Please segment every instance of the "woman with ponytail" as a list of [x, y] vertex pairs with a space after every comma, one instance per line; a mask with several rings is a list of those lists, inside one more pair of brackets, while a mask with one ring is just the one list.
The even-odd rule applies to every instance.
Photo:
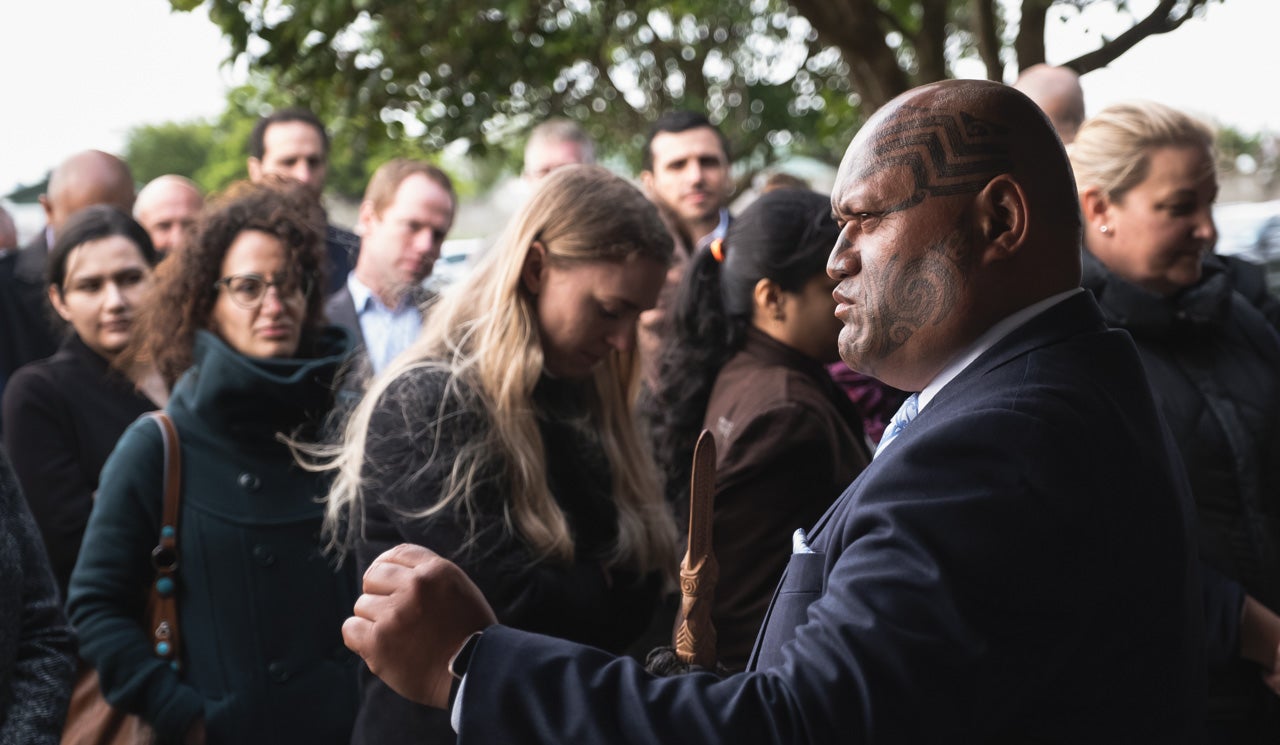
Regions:
[[687, 514], [687, 489], [693, 445], [701, 429], [711, 429], [718, 445], [713, 546], [721, 569], [712, 616], [717, 633], [720, 662], [731, 671], [744, 668], [772, 592], [791, 551], [791, 535], [796, 528], [809, 528], [870, 460], [858, 411], [831, 380], [823, 365], [838, 360], [837, 339], [841, 324], [834, 316], [833, 282], [825, 273], [825, 263], [839, 233], [827, 198], [809, 190], [785, 189], [766, 193], [736, 218], [725, 238], [693, 256], [675, 299], [658, 367], [660, 377], [652, 398], [655, 450], [678, 514]]

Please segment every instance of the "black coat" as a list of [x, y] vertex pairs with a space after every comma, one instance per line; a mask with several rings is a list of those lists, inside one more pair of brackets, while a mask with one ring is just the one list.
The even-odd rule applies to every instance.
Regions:
[[[48, 251], [43, 230], [25, 249], [0, 257], [0, 393], [6, 387], [8, 379], [22, 366], [54, 354], [58, 346], [56, 330], [61, 322], [56, 323], [45, 296], [44, 267]], [[5, 420], [0, 416], [0, 425]]]
[[155, 423], [141, 420], [125, 432], [103, 471], [100, 496], [94, 508], [69, 593], [68, 612], [80, 638], [82, 655], [98, 670], [104, 694], [121, 709], [139, 713], [155, 727], [160, 743], [179, 743], [196, 717], [203, 716], [209, 745], [347, 745], [356, 705], [355, 657], [342, 643], [340, 629], [357, 596], [357, 579], [350, 562], [338, 567], [321, 550], [320, 531], [329, 476], [303, 470], [277, 434], [286, 432], [307, 440], [331, 406], [334, 375], [352, 346], [348, 333], [330, 326], [292, 358], [247, 358], [207, 330], [196, 333], [192, 367], [179, 379], [166, 408], [179, 432], [182, 484], [178, 537], [177, 597], [183, 665], [179, 672], [153, 655], [150, 633], [141, 622], [145, 593], [155, 576], [150, 556], [161, 527], [164, 446]]
[[[1085, 251], [1083, 284], [1096, 295], [1109, 324], [1129, 331], [1138, 347], [1158, 402], [1181, 451], [1196, 504], [1201, 557], [1208, 566], [1236, 582], [1270, 609], [1280, 611], [1280, 337], [1253, 305], [1233, 289], [1232, 276], [1217, 256], [1206, 259], [1200, 282], [1169, 298], [1153, 295], [1111, 274], [1098, 260]], [[1272, 705], [1251, 664], [1232, 659], [1211, 670], [1210, 719], [1249, 716], [1248, 711]]]
[[[588, 426], [580, 384], [543, 378], [532, 396], [546, 453], [548, 485], [569, 524], [575, 547], [575, 561], [568, 563], [542, 558], [504, 526], [503, 512], [511, 497], [492, 472], [475, 487], [472, 497], [479, 510], [474, 523], [458, 511], [447, 509], [428, 519], [413, 519], [402, 513], [431, 507], [441, 496], [441, 489], [460, 449], [488, 422], [474, 397], [464, 392], [460, 400], [443, 394], [447, 372], [418, 368], [400, 375], [380, 402], [369, 425], [364, 472], [366, 483], [365, 541], [357, 548], [357, 568], [362, 573], [380, 553], [403, 541], [423, 545], [458, 564], [480, 588], [501, 622], [619, 652], [643, 632], [657, 603], [658, 576], [641, 577], [615, 568], [607, 575], [602, 564], [615, 542], [617, 515], [611, 496], [611, 472], [598, 438]], [[406, 701], [365, 670], [362, 680], [362, 703], [352, 743], [452, 743], [455, 738], [446, 713]]]
[[325, 274], [326, 278], [325, 295], [331, 295], [345, 285], [348, 275], [354, 266], [360, 247], [360, 239], [354, 233], [333, 225], [328, 225], [326, 229], [326, 263]]
[[13, 375], [3, 395], [4, 443], [41, 532], [59, 588], [65, 600], [69, 577], [75, 564], [98, 485], [100, 472], [122, 433], [140, 415], [157, 408], [156, 404], [135, 389], [133, 384], [73, 334], [52, 357], [29, 364]]
[[22, 743], [26, 745], [56, 745], [59, 741], [74, 671], [74, 639], [65, 618], [37, 529], [24, 501], [8, 459], [0, 452], [0, 619], [0, 743]]

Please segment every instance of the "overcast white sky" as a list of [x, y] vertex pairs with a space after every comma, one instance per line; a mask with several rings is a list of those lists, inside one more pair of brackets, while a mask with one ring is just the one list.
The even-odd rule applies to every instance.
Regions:
[[[227, 46], [203, 9], [190, 14], [171, 12], [166, 0], [0, 0], [0, 181], [0, 193], [37, 180], [66, 155], [91, 147], [118, 153], [130, 126], [216, 116], [222, 109], [226, 89], [244, 76], [222, 65]], [[1250, 131], [1280, 129], [1280, 3], [1275, 0], [1225, 0], [1172, 34], [1146, 39], [1112, 66], [1083, 78], [1090, 110], [1136, 95], [1162, 101]], [[1128, 22], [1099, 13], [1099, 17], [1054, 25], [1048, 43], [1049, 62], [1062, 62], [1095, 46], [1098, 31], [1115, 36]], [[1156, 0], [1133, 0], [1140, 13], [1150, 9]]]

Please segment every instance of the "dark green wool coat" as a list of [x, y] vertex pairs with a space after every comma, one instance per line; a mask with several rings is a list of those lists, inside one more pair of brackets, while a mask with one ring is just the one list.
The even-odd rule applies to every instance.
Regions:
[[177, 383], [167, 409], [178, 428], [183, 460], [183, 490], [179, 534], [178, 596], [183, 667], [178, 673], [153, 655], [148, 634], [140, 621], [154, 572], [149, 556], [157, 541], [162, 504], [163, 445], [156, 423], [141, 419], [127, 430], [106, 464], [69, 593], [69, 612], [81, 641], [81, 653], [98, 669], [107, 698], [122, 708], [139, 713], [155, 725], [162, 742], [179, 742], [195, 718], [204, 715], [210, 744], [296, 743], [345, 745], [356, 711], [356, 660], [343, 646], [340, 629], [356, 598], [356, 579], [350, 562], [340, 569], [320, 551], [319, 535], [328, 478], [301, 470], [275, 434], [315, 426], [330, 409], [335, 374], [352, 346], [348, 332], [332, 326], [295, 359], [259, 359], [240, 355], [211, 333], [199, 332], [194, 351], [195, 364]]

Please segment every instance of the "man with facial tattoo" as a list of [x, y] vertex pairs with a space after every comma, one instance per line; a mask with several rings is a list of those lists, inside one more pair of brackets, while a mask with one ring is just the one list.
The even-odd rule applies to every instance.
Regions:
[[1201, 615], [1186, 484], [1130, 337], [1107, 329], [1093, 299], [1080, 289], [1080, 220], [1065, 152], [1041, 111], [1014, 89], [982, 81], [949, 81], [909, 91], [876, 113], [848, 147], [831, 201], [843, 232], [829, 259], [844, 362], [895, 387], [916, 392], [895, 416], [873, 461], [808, 533], [798, 535], [747, 672], [720, 680], [708, 673], [656, 680], [628, 659], [498, 625], [479, 594], [457, 567], [422, 548], [401, 545], [372, 564], [344, 637], [378, 675], [406, 697], [452, 710], [460, 742], [545, 743], [851, 743], [1188, 743], [1198, 741], [1204, 709]]

